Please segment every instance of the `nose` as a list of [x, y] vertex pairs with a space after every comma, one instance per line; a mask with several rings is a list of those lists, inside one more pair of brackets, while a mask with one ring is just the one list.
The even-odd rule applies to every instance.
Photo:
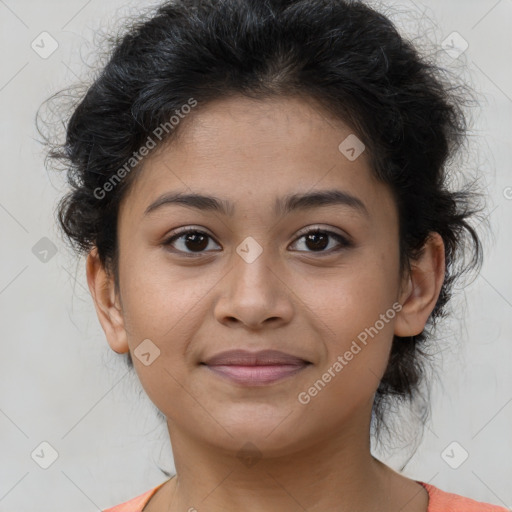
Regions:
[[241, 325], [248, 329], [257, 330], [271, 326], [275, 328], [285, 325], [291, 321], [294, 311], [294, 306], [291, 298], [293, 292], [284, 280], [281, 272], [271, 264], [264, 255], [265, 251], [255, 260], [250, 263], [235, 255], [232, 269], [221, 282], [220, 297], [216, 303], [214, 312], [216, 320], [228, 326]]

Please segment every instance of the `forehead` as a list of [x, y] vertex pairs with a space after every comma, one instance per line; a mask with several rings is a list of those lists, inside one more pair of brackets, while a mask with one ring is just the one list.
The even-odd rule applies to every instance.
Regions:
[[352, 195], [363, 197], [371, 204], [383, 199], [381, 192], [384, 186], [375, 179], [369, 165], [368, 155], [363, 151], [357, 159], [351, 161], [340, 149], [340, 144], [356, 136], [347, 124], [331, 116], [312, 101], [296, 97], [255, 100], [243, 97], [234, 97], [196, 106], [194, 111], [182, 120], [178, 137], [148, 156], [124, 202], [130, 204], [130, 210], [135, 210], [142, 214], [149, 204], [164, 192], [176, 190], [206, 194], [225, 198], [235, 205], [235, 213], [242, 213], [245, 208], [274, 209], [277, 197], [319, 189], [340, 188]]

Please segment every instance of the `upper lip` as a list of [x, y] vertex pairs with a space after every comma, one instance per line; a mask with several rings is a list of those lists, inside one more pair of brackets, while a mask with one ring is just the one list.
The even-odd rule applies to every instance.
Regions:
[[246, 350], [238, 349], [221, 352], [204, 361], [203, 364], [212, 365], [230, 365], [251, 366], [297, 364], [310, 363], [307, 360], [290, 354], [275, 350], [263, 350], [256, 352], [251, 352]]

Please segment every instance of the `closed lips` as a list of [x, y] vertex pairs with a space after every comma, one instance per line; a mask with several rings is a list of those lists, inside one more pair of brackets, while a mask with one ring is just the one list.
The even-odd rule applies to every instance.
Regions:
[[210, 366], [258, 366], [289, 365], [302, 366], [306, 364], [310, 364], [310, 362], [297, 356], [274, 350], [267, 350], [256, 352], [251, 352], [244, 350], [233, 350], [220, 353], [212, 357], [201, 363]]

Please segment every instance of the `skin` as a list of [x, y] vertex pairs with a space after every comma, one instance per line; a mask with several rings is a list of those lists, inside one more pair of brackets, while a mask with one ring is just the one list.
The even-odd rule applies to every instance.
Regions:
[[[311, 101], [296, 97], [260, 100], [234, 97], [201, 105], [181, 123], [179, 139], [147, 157], [143, 169], [120, 205], [118, 224], [120, 294], [116, 294], [112, 277], [100, 264], [95, 247], [87, 257], [87, 279], [96, 310], [110, 346], [117, 353], [131, 352], [136, 372], [148, 396], [166, 417], [177, 475], [162, 486], [143, 510], [153, 512], [243, 510], [247, 512], [278, 510], [282, 512], [310, 511], [427, 512], [428, 494], [420, 484], [395, 472], [370, 454], [370, 418], [375, 391], [386, 368], [394, 334], [404, 337], [420, 333], [435, 305], [445, 275], [444, 248], [440, 235], [432, 233], [419, 260], [413, 261], [411, 273], [399, 274], [398, 212], [389, 188], [374, 178], [365, 152], [351, 162], [337, 148], [352, 131], [350, 127], [332, 118]], [[281, 350], [313, 362], [303, 372], [263, 387], [243, 387], [219, 377], [199, 363], [207, 357], [232, 348]], [[361, 199], [369, 215], [347, 205], [322, 206], [277, 217], [273, 211], [274, 199], [288, 194], [329, 189], [341, 189]], [[309, 389], [361, 333], [397, 302], [403, 307], [307, 405], [298, 402], [298, 393]], [[178, 190], [213, 195], [234, 202], [234, 216], [173, 205], [162, 206], [145, 217], [144, 210], [161, 194]], [[211, 236], [202, 244], [174, 241], [175, 254], [162, 243], [179, 227], [194, 227]], [[319, 250], [302, 235], [315, 227], [347, 236], [354, 244], [344, 247], [330, 237]], [[160, 349], [160, 355], [146, 367], [133, 352], [147, 338]], [[250, 235], [264, 251], [249, 264], [235, 249]], [[250, 467], [237, 456], [248, 441], [258, 448], [258, 459]], [[200, 255], [189, 259], [183, 253]]]

